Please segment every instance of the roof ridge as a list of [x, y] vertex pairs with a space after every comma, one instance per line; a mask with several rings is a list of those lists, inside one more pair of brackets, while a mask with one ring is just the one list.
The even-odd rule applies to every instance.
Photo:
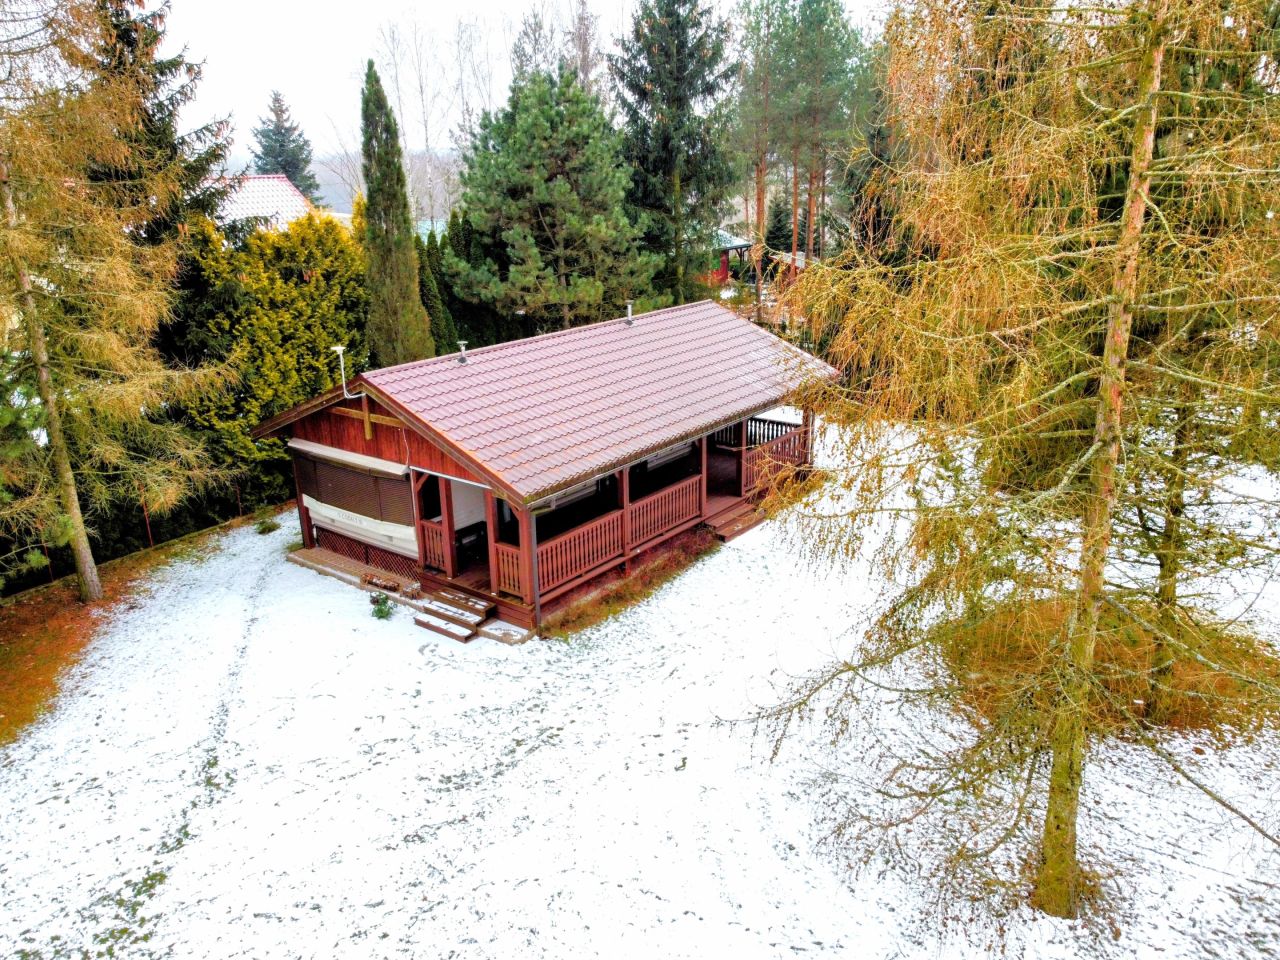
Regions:
[[[657, 314], [671, 313], [705, 305], [710, 305], [741, 319], [726, 307], [708, 298], [700, 301], [660, 308], [633, 315], [631, 319], [625, 316], [564, 329], [548, 331], [544, 333], [467, 350], [465, 354], [469, 357], [507, 350], [539, 341], [547, 341], [553, 338], [596, 331], [626, 323], [628, 319], [634, 321]], [[462, 351], [415, 360], [364, 372], [361, 376], [366, 376], [428, 365], [438, 361], [459, 357]]]

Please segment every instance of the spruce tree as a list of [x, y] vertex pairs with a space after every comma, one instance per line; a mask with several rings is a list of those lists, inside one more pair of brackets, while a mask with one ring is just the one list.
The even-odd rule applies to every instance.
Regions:
[[392, 365], [429, 357], [436, 353], [429, 318], [419, 295], [415, 226], [411, 214], [398, 126], [373, 63], [369, 59], [362, 97], [362, 170], [366, 189], [363, 240], [366, 255], [369, 299], [368, 342], [371, 354], [377, 364]]
[[169, 3], [148, 12], [131, 0], [94, 0], [101, 23], [91, 50], [92, 70], [101, 82], [128, 84], [136, 91], [139, 105], [134, 123], [121, 134], [128, 152], [92, 166], [89, 177], [96, 182], [109, 182], [130, 193], [139, 204], [153, 201], [146, 193], [148, 175], [161, 169], [173, 185], [173, 197], [167, 202], [152, 204], [155, 212], [140, 224], [134, 237], [144, 243], [162, 243], [178, 238], [181, 225], [201, 216], [215, 219], [232, 185], [221, 176], [230, 148], [228, 121], [216, 120], [184, 132], [179, 129], [180, 110], [194, 99], [203, 67], [186, 59], [184, 51], [167, 57], [160, 57]]
[[319, 184], [311, 168], [312, 146], [298, 124], [292, 120], [288, 107], [278, 91], [273, 90], [267, 116], [260, 119], [260, 125], [252, 131], [258, 147], [251, 151], [255, 170], [259, 174], [281, 174], [287, 177], [296, 188], [316, 204], [320, 203]]
[[789, 205], [783, 193], [779, 192], [774, 194], [769, 203], [767, 224], [764, 235], [764, 243], [771, 251], [781, 251], [790, 249], [792, 233], [792, 225], [789, 213]]
[[[568, 327], [620, 315], [627, 300], [646, 295], [657, 258], [637, 250], [637, 231], [626, 216], [625, 199], [629, 178], [621, 160], [619, 143], [597, 101], [580, 87], [573, 72], [565, 68], [556, 77], [536, 72], [514, 82], [507, 107], [495, 114], [484, 114], [464, 158], [462, 206], [480, 244], [481, 256], [458, 262], [456, 271], [461, 289], [505, 315], [524, 318], [525, 334], [535, 333], [549, 325]], [[503, 250], [501, 258], [485, 255], [488, 250]]]
[[630, 33], [621, 42], [621, 53], [609, 59], [617, 85], [624, 132], [624, 158], [633, 169], [629, 201], [643, 232], [644, 247], [664, 258], [658, 284], [671, 291], [676, 303], [685, 303], [692, 291], [692, 280], [710, 249], [734, 175], [725, 143], [726, 129], [720, 99], [734, 68], [725, 62], [726, 28], [700, 0], [644, 0], [635, 15]]

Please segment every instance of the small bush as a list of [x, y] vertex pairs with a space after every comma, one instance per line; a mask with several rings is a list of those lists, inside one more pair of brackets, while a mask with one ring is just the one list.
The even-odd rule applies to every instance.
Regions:
[[391, 617], [393, 610], [391, 601], [387, 594], [379, 592], [372, 595], [370, 599], [372, 607], [372, 616], [377, 619], [382, 620], [386, 620]]
[[255, 526], [256, 532], [261, 535], [266, 535], [279, 530], [281, 526], [279, 522], [273, 518], [268, 517], [258, 520]]

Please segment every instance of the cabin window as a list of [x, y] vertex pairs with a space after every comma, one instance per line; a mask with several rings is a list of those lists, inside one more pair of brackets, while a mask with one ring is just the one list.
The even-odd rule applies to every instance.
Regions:
[[300, 492], [328, 505], [375, 519], [398, 524], [411, 525], [413, 521], [412, 488], [409, 479], [383, 477], [305, 457], [296, 457]]

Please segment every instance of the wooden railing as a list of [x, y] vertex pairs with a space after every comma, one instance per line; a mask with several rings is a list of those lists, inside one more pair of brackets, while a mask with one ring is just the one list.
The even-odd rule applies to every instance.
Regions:
[[521, 553], [519, 547], [499, 542], [495, 545], [497, 558], [498, 578], [497, 590], [518, 596], [524, 596], [524, 584], [521, 575]]
[[789, 426], [789, 431], [764, 444], [745, 451], [743, 462], [743, 485], [749, 493], [767, 479], [771, 468], [784, 464], [799, 465], [805, 461], [807, 449], [804, 427]]
[[616, 510], [547, 541], [538, 547], [538, 580], [543, 594], [606, 561], [622, 555], [622, 510]]
[[440, 522], [424, 520], [420, 522], [425, 555], [425, 565], [430, 568], [441, 571], [445, 570], [445, 554], [443, 526]]
[[711, 445], [719, 447], [735, 447], [739, 442], [739, 424], [735, 423], [721, 429], [715, 432], [711, 435]]
[[[776, 440], [788, 433], [800, 429], [799, 425], [767, 418], [754, 417], [747, 420], [747, 430], [746, 443], [747, 447], [756, 447]], [[741, 421], [720, 429], [711, 435], [711, 441], [714, 446], [736, 448], [741, 447]]]
[[642, 544], [698, 516], [700, 512], [699, 491], [704, 478], [698, 474], [634, 502], [631, 506], [630, 533], [632, 544]]
[[765, 418], [753, 418], [748, 421], [747, 440], [747, 447], [757, 447], [777, 440], [789, 433], [800, 429], [799, 425]]

